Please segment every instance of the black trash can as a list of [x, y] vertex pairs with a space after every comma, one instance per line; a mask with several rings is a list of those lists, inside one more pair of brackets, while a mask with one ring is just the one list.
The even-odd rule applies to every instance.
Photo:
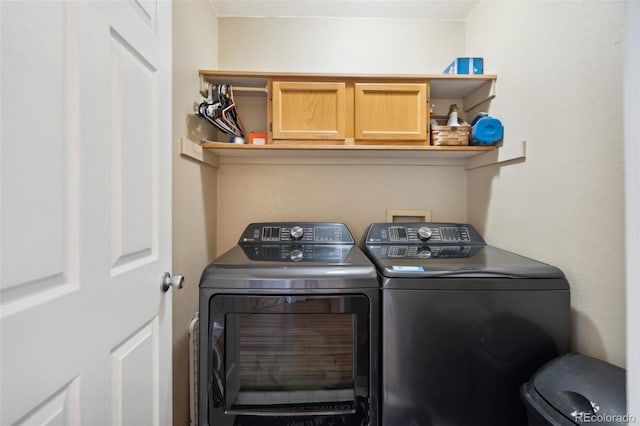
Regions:
[[529, 426], [602, 425], [627, 425], [630, 421], [626, 408], [626, 370], [597, 359], [576, 353], [572, 353], [557, 358], [540, 368], [529, 381], [521, 386], [520, 393], [526, 407]]

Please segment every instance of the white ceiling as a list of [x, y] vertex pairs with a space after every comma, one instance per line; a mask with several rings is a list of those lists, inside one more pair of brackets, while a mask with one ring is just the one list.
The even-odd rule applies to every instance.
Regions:
[[465, 20], [481, 0], [210, 0], [219, 17], [350, 17], [373, 18], [449, 20]]

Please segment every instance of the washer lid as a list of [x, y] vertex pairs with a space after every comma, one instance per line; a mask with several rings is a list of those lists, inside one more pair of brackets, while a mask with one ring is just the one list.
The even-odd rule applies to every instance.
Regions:
[[364, 251], [375, 264], [380, 274], [385, 277], [410, 278], [513, 278], [564, 278], [563, 272], [556, 267], [494, 247], [485, 245], [458, 245], [426, 244], [424, 245], [368, 245], [364, 247]]
[[364, 252], [372, 259], [381, 275], [388, 278], [454, 278], [564, 278], [564, 274], [556, 267], [487, 245], [481, 236], [470, 224], [438, 222], [412, 222], [410, 223], [374, 223], [369, 226], [363, 237], [362, 244]]
[[540, 369], [534, 376], [532, 380], [535, 391], [548, 403], [565, 417], [575, 423], [580, 424], [593, 424], [626, 425], [629, 419], [626, 409], [626, 374], [625, 370], [609, 363], [580, 354], [574, 353], [557, 358]]

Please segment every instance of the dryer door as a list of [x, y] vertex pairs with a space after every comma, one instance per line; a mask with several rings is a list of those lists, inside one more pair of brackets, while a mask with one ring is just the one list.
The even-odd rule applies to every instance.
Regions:
[[224, 413], [263, 416], [281, 416], [353, 414], [358, 411], [358, 398], [368, 398], [368, 381], [370, 346], [370, 301], [365, 295], [266, 295], [262, 296], [217, 294], [210, 299], [209, 338], [211, 342], [209, 382], [220, 400]]

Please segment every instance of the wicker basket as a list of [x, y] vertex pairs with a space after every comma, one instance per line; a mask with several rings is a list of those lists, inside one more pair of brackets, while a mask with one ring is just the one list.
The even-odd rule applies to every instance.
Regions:
[[446, 126], [446, 120], [437, 120], [439, 124], [444, 123], [443, 125], [431, 125], [431, 145], [438, 146], [457, 146], [468, 145], [470, 128], [471, 126], [465, 123], [464, 123], [459, 126]]

